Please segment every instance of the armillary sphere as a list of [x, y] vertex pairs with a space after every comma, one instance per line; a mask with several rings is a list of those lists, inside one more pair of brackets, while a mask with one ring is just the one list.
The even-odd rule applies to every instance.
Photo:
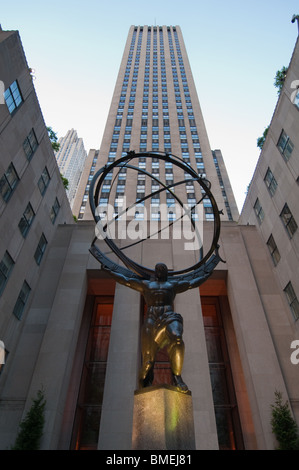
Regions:
[[[201, 191], [204, 195], [194, 206], [198, 205], [204, 198], [208, 197], [211, 203], [213, 214], [213, 236], [209, 250], [204, 256], [201, 248], [199, 258], [196, 263], [186, 268], [175, 271], [169, 271], [168, 276], [176, 279], [185, 280], [189, 280], [200, 274], [207, 278], [211, 275], [214, 269], [221, 259], [218, 252], [219, 248], [218, 244], [220, 233], [220, 213], [213, 195], [210, 189], [210, 182], [206, 179], [198, 174], [189, 164], [175, 155], [161, 152], [145, 152], [137, 153], [130, 151], [125, 155], [110, 164], [107, 164], [97, 171], [91, 182], [89, 192], [89, 200], [91, 209], [95, 222], [103, 224], [98, 210], [101, 188], [106, 175], [111, 172], [114, 168], [129, 168], [156, 180], [160, 185], [159, 189], [149, 194], [138, 200], [135, 204], [139, 203], [164, 191], [169, 191], [182, 208], [184, 205], [172, 189], [176, 186], [191, 181], [196, 183], [201, 187]], [[124, 248], [119, 248], [108, 234], [107, 228], [108, 224], [104, 224], [103, 228], [106, 233], [104, 240], [112, 252], [121, 260], [125, 267], [117, 264], [113, 261], [96, 246], [97, 237], [94, 238], [90, 250], [93, 256], [104, 266], [124, 274], [124, 275], [138, 278], [149, 279], [154, 276], [154, 269], [142, 265], [135, 262], [124, 253]], [[148, 159], [157, 159], [169, 162], [183, 170], [191, 178], [174, 183], [168, 184], [164, 183], [158, 179], [152, 174], [137, 166], [132, 165], [132, 161], [141, 157]], [[190, 221], [195, 229], [194, 221], [190, 217]]]

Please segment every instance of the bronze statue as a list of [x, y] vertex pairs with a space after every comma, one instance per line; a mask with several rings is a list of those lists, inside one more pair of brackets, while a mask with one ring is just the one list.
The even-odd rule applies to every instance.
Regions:
[[188, 387], [184, 382], [181, 375], [183, 364], [185, 347], [183, 339], [183, 317], [178, 313], [174, 312], [173, 305], [176, 294], [198, 286], [203, 282], [203, 276], [196, 277], [189, 281], [181, 280], [177, 281], [168, 277], [168, 269], [166, 265], [162, 263], [158, 263], [155, 267], [155, 278], [151, 280], [141, 280], [134, 278], [128, 277], [118, 272], [102, 267], [107, 272], [120, 283], [125, 285], [140, 292], [143, 296], [147, 305], [147, 317], [143, 325], [141, 338], [142, 356], [142, 365], [139, 374], [139, 388], [151, 385], [153, 380], [153, 370], [155, 362], [155, 358], [158, 350], [167, 347], [174, 384], [179, 391], [188, 392]]
[[[181, 377], [185, 348], [183, 340], [183, 317], [178, 313], [174, 312], [173, 304], [176, 294], [198, 286], [205, 282], [221, 259], [218, 252], [218, 241], [220, 233], [220, 213], [215, 200], [210, 190], [210, 182], [200, 175], [187, 163], [175, 156], [167, 153], [155, 152], [136, 153], [132, 151], [126, 155], [99, 169], [90, 183], [89, 196], [91, 210], [95, 221], [103, 230], [99, 232], [107, 235], [103, 237], [106, 244], [122, 263], [124, 266], [117, 264], [107, 257], [96, 245], [97, 235], [91, 246], [90, 252], [101, 264], [103, 269], [109, 273], [118, 282], [138, 291], [143, 294], [147, 307], [147, 316], [143, 326], [141, 339], [143, 360], [139, 375], [139, 384], [140, 388], [153, 384], [153, 371], [156, 355], [159, 349], [166, 347], [168, 352], [174, 384], [181, 392], [187, 392], [188, 388]], [[156, 180], [160, 185], [160, 189], [135, 202], [142, 202], [154, 194], [158, 194], [163, 191], [169, 191], [182, 208], [184, 204], [172, 190], [174, 186], [187, 183], [185, 177], [180, 181], [169, 184], [163, 183], [145, 170], [131, 164], [134, 159], [144, 157], [149, 159], [156, 158], [165, 162], [169, 162], [178, 167], [191, 177], [191, 181], [199, 185], [201, 198], [194, 207], [200, 203], [207, 196], [211, 202], [214, 219], [214, 228], [213, 237], [210, 248], [204, 256], [202, 247], [199, 253], [199, 259], [192, 266], [176, 271], [168, 272], [167, 266], [162, 263], [157, 263], [154, 270], [141, 265], [134, 261], [124, 254], [123, 250], [138, 243], [142, 243], [146, 238], [140, 240], [120, 249], [108, 235], [107, 228], [109, 224], [103, 224], [97, 209], [100, 201], [101, 187], [107, 174], [114, 170], [125, 168], [138, 172]], [[195, 223], [191, 217], [191, 222], [195, 229]]]

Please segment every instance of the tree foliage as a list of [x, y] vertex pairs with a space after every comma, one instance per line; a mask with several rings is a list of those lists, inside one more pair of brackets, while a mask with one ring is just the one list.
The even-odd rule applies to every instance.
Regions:
[[271, 421], [272, 431], [275, 436], [278, 443], [278, 450], [299, 450], [299, 441], [298, 428], [296, 423], [291, 414], [288, 402], [282, 403], [282, 396], [281, 392], [275, 391], [275, 404], [271, 405], [272, 411], [272, 417]]
[[[275, 76], [274, 85], [277, 89], [278, 96], [279, 95], [280, 95], [286, 76], [288, 69], [287, 67], [283, 66], [282, 69], [277, 71]], [[258, 146], [261, 150], [262, 149], [269, 129], [269, 125], [265, 130], [262, 136], [257, 139], [257, 148]]]
[[65, 190], [67, 190], [69, 186], [69, 182], [67, 178], [66, 178], [60, 173], [61, 178], [64, 186]]
[[282, 89], [286, 76], [288, 68], [284, 66], [283, 65], [282, 69], [277, 71], [275, 77], [274, 85], [277, 89], [277, 92], [279, 96], [280, 94]]
[[44, 410], [46, 402], [44, 396], [44, 394], [40, 389], [37, 393], [37, 397], [33, 401], [33, 403], [24, 420], [20, 423], [20, 427], [18, 435], [15, 444], [12, 448], [12, 450], [39, 450], [40, 445], [40, 441], [43, 434], [44, 420]]
[[52, 147], [55, 152], [57, 152], [59, 150], [60, 146], [59, 142], [58, 144], [58, 139], [57, 135], [53, 130], [51, 127], [47, 127], [47, 130]]
[[261, 150], [263, 146], [266, 139], [267, 134], [269, 129], [269, 125], [267, 128], [265, 128], [263, 135], [257, 139], [257, 148], [258, 146]]

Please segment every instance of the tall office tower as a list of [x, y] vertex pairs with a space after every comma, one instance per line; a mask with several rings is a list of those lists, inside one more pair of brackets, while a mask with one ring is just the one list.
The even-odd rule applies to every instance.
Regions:
[[73, 202], [80, 179], [87, 155], [84, 145], [83, 139], [78, 137], [77, 133], [74, 129], [70, 129], [64, 137], [60, 137], [59, 142], [60, 146], [59, 150], [56, 154], [56, 159], [61, 173], [68, 181], [67, 195], [72, 208]]
[[[182, 34], [179, 27], [131, 26], [121, 63], [97, 163], [93, 162], [90, 176], [105, 163], [114, 161], [131, 150], [136, 152], [157, 151], [172, 153], [191, 165], [200, 175], [206, 176], [212, 185], [212, 191], [220, 209], [223, 209], [223, 220], [238, 220], [238, 212], [233, 193], [229, 190], [230, 184], [223, 160], [221, 167], [217, 164], [217, 154], [212, 155]], [[142, 193], [148, 194], [152, 190], [141, 175], [126, 178], [124, 168], [113, 187], [112, 175], [108, 175], [102, 190], [100, 204], [104, 212], [108, 201], [119, 211], [122, 205], [124, 196], [129, 204], [142, 197]], [[168, 163], [143, 161], [139, 162], [140, 167], [165, 180], [169, 183], [180, 178], [179, 170]], [[149, 217], [159, 217], [150, 205], [171, 204], [171, 194], [163, 193], [152, 201], [148, 200], [143, 208], [138, 206], [138, 217], [142, 218], [145, 210]], [[178, 190], [183, 201], [191, 207], [199, 197], [198, 191], [191, 182], [182, 190]], [[83, 188], [77, 196], [82, 202], [77, 215], [79, 219], [91, 219], [90, 208], [84, 204]], [[203, 203], [206, 221], [213, 217], [210, 202], [204, 198]], [[89, 180], [87, 178], [85, 189], [85, 197], [88, 191]]]

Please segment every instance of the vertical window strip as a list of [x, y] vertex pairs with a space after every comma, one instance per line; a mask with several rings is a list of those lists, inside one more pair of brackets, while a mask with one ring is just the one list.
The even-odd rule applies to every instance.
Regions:
[[19, 321], [21, 319], [27, 302], [31, 289], [29, 285], [25, 280], [23, 284], [16, 302], [13, 311], [13, 313]]
[[275, 266], [277, 265], [280, 259], [280, 255], [279, 251], [272, 234], [271, 234], [267, 242], [267, 245], [273, 262]]
[[288, 235], [289, 235], [291, 239], [298, 227], [296, 222], [287, 204], [285, 204], [281, 212], [280, 216], [283, 223], [288, 233]]
[[298, 320], [299, 316], [299, 304], [298, 299], [296, 295], [293, 287], [291, 282], [289, 282], [286, 286], [284, 290], [286, 297], [292, 313], [295, 320]]
[[0, 192], [5, 202], [8, 202], [19, 180], [19, 178], [15, 169], [12, 163], [11, 163], [3, 176], [0, 180]]
[[5, 91], [4, 96], [6, 103], [7, 106], [10, 113], [11, 114], [20, 106], [23, 101], [23, 100], [19, 87], [17, 80], [11, 84], [9, 88]]
[[4, 290], [12, 270], [14, 265], [14, 262], [12, 258], [8, 252], [6, 251], [0, 263], [0, 297]]

